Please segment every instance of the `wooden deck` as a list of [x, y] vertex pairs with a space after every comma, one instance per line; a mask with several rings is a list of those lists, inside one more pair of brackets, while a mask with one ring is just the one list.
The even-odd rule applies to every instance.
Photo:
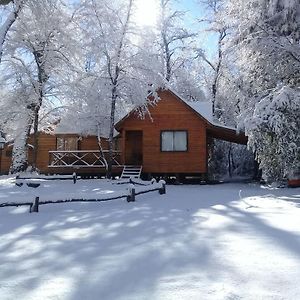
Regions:
[[[96, 150], [78, 150], [74, 151], [49, 151], [49, 161], [48, 168], [52, 173], [67, 174], [74, 172], [81, 174], [105, 174], [108, 164], [109, 151], [105, 150], [101, 152]], [[122, 172], [123, 166], [121, 162], [121, 151], [113, 151], [113, 173], [118, 174]]]

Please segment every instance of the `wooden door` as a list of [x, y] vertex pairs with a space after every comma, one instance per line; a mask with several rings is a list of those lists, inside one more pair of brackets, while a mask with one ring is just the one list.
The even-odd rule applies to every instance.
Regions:
[[143, 132], [141, 131], [126, 131], [125, 144], [125, 164], [130, 165], [142, 165], [143, 161]]

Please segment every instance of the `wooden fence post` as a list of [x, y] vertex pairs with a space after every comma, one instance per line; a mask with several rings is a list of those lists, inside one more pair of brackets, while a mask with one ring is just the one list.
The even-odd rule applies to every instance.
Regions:
[[30, 207], [30, 213], [33, 212], [38, 212], [39, 210], [39, 197], [36, 197], [33, 202], [33, 203]]
[[164, 180], [160, 180], [159, 183], [161, 186], [159, 189], [159, 193], [160, 195], [165, 194], [166, 194], [166, 182]]
[[77, 176], [75, 172], [74, 172], [72, 176], [73, 176], [73, 183], [76, 184], [77, 178]]
[[128, 188], [127, 202], [134, 202], [135, 200], [135, 188], [133, 184], [130, 184]]

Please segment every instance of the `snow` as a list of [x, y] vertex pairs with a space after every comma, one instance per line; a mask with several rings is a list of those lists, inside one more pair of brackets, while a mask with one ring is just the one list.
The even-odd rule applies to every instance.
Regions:
[[205, 119], [211, 123], [213, 123], [213, 122], [212, 103], [210, 102], [195, 101], [193, 102], [189, 101], [191, 102], [186, 102], [189, 106], [199, 114], [203, 116]]
[[185, 99], [182, 98], [178, 92], [173, 89], [169, 88], [170, 91], [179, 98], [187, 105], [199, 114], [211, 124], [218, 127], [232, 130], [236, 131], [238, 129], [237, 128], [229, 126], [224, 126], [226, 125], [222, 124], [216, 120], [214, 118], [212, 110], [212, 102], [210, 101], [189, 101]]
[[[52, 204], [40, 206], [40, 212], [29, 214], [28, 207], [0, 208], [0, 266], [0, 300], [19, 299], [21, 294], [23, 299], [152, 299], [181, 299], [300, 299], [300, 287], [297, 280], [300, 276], [300, 189], [275, 189], [252, 184], [238, 184], [206, 185], [189, 185], [167, 186], [167, 194], [163, 195], [153, 192], [135, 197], [137, 202], [131, 203], [121, 200], [98, 203], [82, 203]], [[49, 182], [47, 197], [65, 196], [69, 193], [89, 193], [108, 190], [124, 189], [127, 185], [114, 185], [102, 180], [79, 180], [75, 185], [69, 181]], [[0, 201], [31, 198], [31, 192], [41, 189], [17, 188], [12, 178], [3, 175], [0, 179]], [[42, 189], [46, 193], [45, 185]]]
[[184, 102], [199, 114], [205, 118], [208, 122], [215, 126], [222, 128], [233, 130], [238, 130], [234, 127], [228, 126], [226, 126], [215, 120], [214, 119], [212, 111], [212, 103], [209, 101], [201, 102], [203, 101], [184, 101]]

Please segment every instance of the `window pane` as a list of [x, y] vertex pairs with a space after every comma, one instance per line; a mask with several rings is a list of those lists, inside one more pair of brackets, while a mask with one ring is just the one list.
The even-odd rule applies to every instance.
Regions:
[[78, 139], [75, 137], [68, 137], [62, 138], [64, 137], [58, 137], [57, 140], [57, 150], [62, 151], [66, 150], [67, 151], [78, 150]]
[[161, 135], [162, 145], [161, 144], [162, 151], [173, 151], [173, 132], [167, 131], [163, 131]]
[[174, 132], [174, 151], [187, 151], [187, 132], [183, 131], [176, 131], [178, 132]]
[[61, 150], [60, 151], [64, 150], [64, 139], [60, 137], [58, 137], [57, 140], [57, 150]]
[[65, 138], [65, 150], [69, 151], [76, 150], [78, 149], [77, 144], [78, 146], [77, 139], [78, 138], [72, 137], [67, 137], [69, 138]]

